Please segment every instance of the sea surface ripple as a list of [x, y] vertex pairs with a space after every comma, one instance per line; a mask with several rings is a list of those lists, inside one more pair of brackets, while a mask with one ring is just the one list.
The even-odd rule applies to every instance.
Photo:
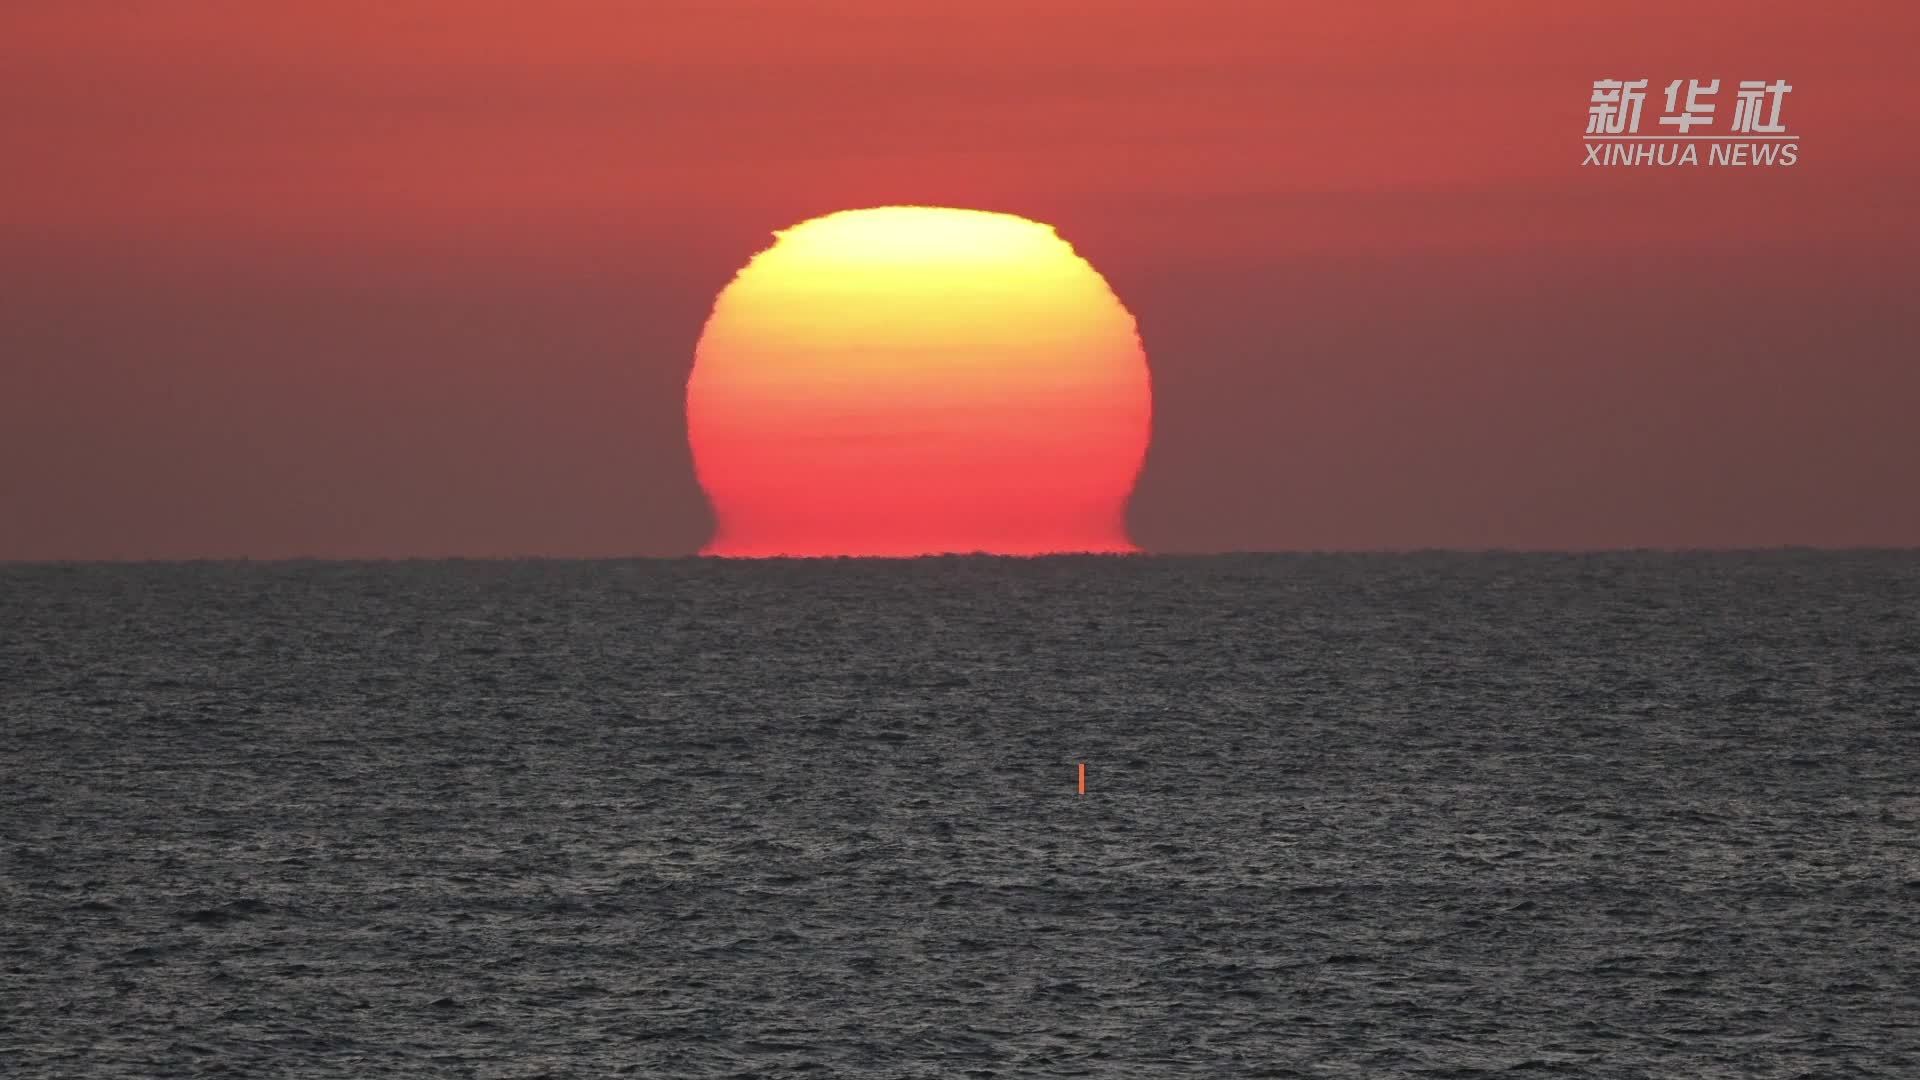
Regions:
[[1263, 556], [855, 561], [236, 563], [0, 567], [0, 1074], [16, 1078], [233, 1075], [325, 1077], [1917, 1077], [1920, 1061], [1920, 553]]

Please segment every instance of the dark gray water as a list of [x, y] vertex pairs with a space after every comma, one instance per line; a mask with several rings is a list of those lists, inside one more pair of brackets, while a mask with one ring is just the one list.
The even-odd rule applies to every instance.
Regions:
[[1741, 555], [1235, 557], [739, 564], [709, 561], [0, 567], [0, 1072], [8, 1076], [859, 1076], [863, 1077], [1920, 1076], [1920, 553]]

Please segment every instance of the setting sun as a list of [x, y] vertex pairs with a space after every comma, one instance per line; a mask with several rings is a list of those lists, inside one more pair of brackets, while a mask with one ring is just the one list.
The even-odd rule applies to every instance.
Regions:
[[886, 207], [831, 214], [784, 230], [720, 294], [700, 340], [688, 389], [688, 426], [697, 472], [718, 520], [706, 553], [731, 556], [834, 555], [902, 556], [951, 552], [1132, 552], [1123, 514], [1150, 437], [1151, 397], [1146, 360], [1134, 320], [1096, 271], [1048, 226], [1007, 214], [930, 207]]

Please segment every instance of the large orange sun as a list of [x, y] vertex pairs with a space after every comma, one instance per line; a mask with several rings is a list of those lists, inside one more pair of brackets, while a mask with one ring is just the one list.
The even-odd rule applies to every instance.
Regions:
[[695, 465], [718, 522], [707, 555], [900, 556], [958, 552], [1013, 554], [1133, 551], [1123, 514], [1148, 444], [1151, 412], [1150, 378], [1135, 322], [1101, 276], [1049, 227], [1012, 215], [957, 209], [897, 206], [835, 213], [784, 230], [722, 290], [701, 337], [688, 387], [688, 426]]

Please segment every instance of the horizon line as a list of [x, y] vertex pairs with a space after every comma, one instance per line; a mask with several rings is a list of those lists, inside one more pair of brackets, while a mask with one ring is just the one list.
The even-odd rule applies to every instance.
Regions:
[[1243, 557], [1466, 555], [1575, 556], [1654, 554], [1679, 555], [1806, 553], [1835, 554], [1920, 554], [1920, 543], [1827, 545], [1786, 543], [1766, 545], [1647, 545], [1591, 547], [1476, 547], [1450, 546], [1281, 548], [1115, 552], [1057, 552], [1033, 554], [999, 554], [988, 552], [943, 552], [901, 556], [835, 555], [714, 556], [697, 553], [653, 555], [540, 555], [250, 556], [198, 556], [139, 558], [72, 558], [18, 559], [0, 558], [0, 570], [19, 568], [178, 566], [214, 564], [389, 564], [439, 562], [705, 562], [740, 564], [767, 562], [902, 562], [932, 559], [993, 559], [1026, 560], [1075, 558], [1113, 560], [1178, 558], [1183, 559]]

